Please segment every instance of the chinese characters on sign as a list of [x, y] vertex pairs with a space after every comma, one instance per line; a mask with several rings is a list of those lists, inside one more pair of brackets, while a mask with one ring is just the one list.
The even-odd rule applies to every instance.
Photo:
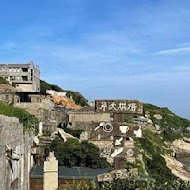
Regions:
[[119, 112], [126, 113], [134, 113], [141, 114], [143, 111], [143, 107], [142, 103], [138, 101], [126, 100], [96, 100], [96, 111], [99, 112], [111, 112], [115, 113]]

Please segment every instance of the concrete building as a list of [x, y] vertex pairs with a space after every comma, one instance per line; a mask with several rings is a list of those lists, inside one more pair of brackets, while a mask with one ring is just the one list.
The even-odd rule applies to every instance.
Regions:
[[0, 64], [0, 77], [2, 77], [6, 79], [10, 84], [14, 84], [17, 90], [17, 91], [26, 92], [40, 92], [40, 73], [39, 66], [34, 66], [33, 61], [31, 61], [27, 64]]
[[93, 107], [85, 107], [78, 110], [76, 110], [68, 111], [67, 113], [69, 117], [69, 122], [72, 126], [72, 128], [80, 129], [84, 130], [88, 130], [91, 124], [94, 123], [98, 123], [103, 121], [108, 122], [112, 121], [111, 120], [110, 113], [99, 113], [95, 112]]
[[57, 96], [66, 97], [67, 92], [59, 92], [52, 90], [46, 90], [46, 93], [49, 94], [53, 96]]

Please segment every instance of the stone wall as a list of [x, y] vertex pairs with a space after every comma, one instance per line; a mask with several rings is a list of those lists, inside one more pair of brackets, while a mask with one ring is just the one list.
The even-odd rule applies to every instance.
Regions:
[[[23, 125], [18, 122], [20, 121], [16, 118], [0, 115], [0, 169], [0, 190], [28, 190], [29, 188], [29, 173], [32, 166], [32, 158], [30, 152], [31, 147], [33, 143], [33, 135], [27, 132], [23, 133]], [[7, 156], [8, 154], [7, 150], [10, 150], [11, 148], [13, 152], [17, 154], [19, 160], [14, 160], [10, 158]]]
[[[60, 123], [63, 125], [67, 123], [67, 114], [62, 110], [54, 108], [54, 104], [51, 103], [53, 102], [46, 100], [42, 101], [44, 102], [36, 103], [38, 102], [32, 103], [31, 102], [25, 103], [27, 102], [21, 103], [17, 103], [13, 105], [16, 107], [18, 107], [24, 109], [30, 113], [31, 114], [36, 116], [40, 122], [43, 122], [44, 129], [45, 131], [47, 127], [47, 130], [53, 132]], [[51, 128], [51, 130], [48, 129]]]
[[79, 126], [83, 123], [84, 125], [85, 123], [88, 124], [92, 122], [103, 122], [101, 121], [109, 122], [111, 118], [110, 119], [110, 114], [108, 113], [103, 113], [87, 112], [70, 112], [68, 113], [69, 117], [69, 122], [71, 122], [73, 127], [81, 127]]
[[11, 103], [17, 102], [19, 98], [18, 96], [11, 92], [3, 92], [5, 93], [0, 93], [0, 101], [10, 104]]

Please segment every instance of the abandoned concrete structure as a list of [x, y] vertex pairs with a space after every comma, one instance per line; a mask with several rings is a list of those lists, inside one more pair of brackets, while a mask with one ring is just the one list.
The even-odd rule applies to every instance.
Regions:
[[59, 125], [63, 125], [67, 123], [67, 114], [60, 108], [56, 107], [52, 99], [52, 97], [51, 95], [35, 93], [34, 92], [26, 93], [22, 92], [17, 92], [16, 95], [19, 96], [19, 100], [18, 102], [14, 102], [14, 106], [17, 107], [27, 110], [28, 112], [37, 117], [39, 121], [43, 123], [43, 132], [46, 133], [50, 133], [54, 132]]
[[67, 112], [69, 117], [69, 121], [71, 124], [73, 129], [74, 128], [81, 129], [85, 130], [89, 128], [91, 124], [91, 123], [105, 121], [109, 122], [111, 120], [110, 113], [99, 113], [95, 112], [94, 107], [85, 107], [78, 110], [69, 111]]
[[0, 84], [0, 101], [4, 102], [9, 104], [17, 102], [19, 100], [19, 96], [16, 95], [16, 88], [15, 88], [12, 86], [8, 84]]
[[27, 64], [0, 64], [0, 77], [2, 77], [6, 79], [10, 84], [14, 84], [17, 90], [17, 91], [28, 92], [40, 92], [40, 73], [39, 66], [34, 66], [33, 61], [31, 61]]
[[[136, 157], [140, 157], [140, 155], [135, 147], [133, 137], [140, 138], [142, 137], [142, 132], [141, 125], [135, 123], [131, 124], [124, 122], [124, 118], [125, 114], [132, 113], [136, 114], [141, 115], [143, 110], [143, 105], [141, 102], [134, 100], [95, 100], [95, 111], [83, 112], [79, 110], [75, 113], [69, 113], [69, 119], [75, 127], [85, 130], [80, 137], [81, 140], [87, 140], [96, 145], [100, 148], [100, 156], [106, 158], [108, 162], [113, 163], [116, 172], [125, 169], [126, 162], [135, 162]], [[113, 180], [113, 176], [116, 176], [115, 173], [109, 173], [99, 177], [99, 181], [106, 181]], [[110, 117], [99, 117], [98, 113], [99, 114], [106, 115]], [[97, 115], [97, 119], [94, 118], [94, 115], [92, 118], [91, 114]], [[89, 121], [93, 118], [93, 122]], [[109, 176], [109, 179], [106, 177]], [[86, 122], [86, 126], [84, 125]], [[80, 127], [83, 126], [83, 128]]]
[[43, 123], [43, 131], [46, 133], [50, 133], [55, 131], [56, 127], [66, 125], [68, 117], [64, 109], [57, 107], [56, 106], [53, 101], [52, 96], [48, 94], [41, 94], [38, 92], [17, 92], [15, 88], [10, 85], [6, 84], [0, 84], [0, 101], [10, 104], [13, 104], [14, 107], [18, 107], [19, 108], [24, 109], [30, 113], [30, 114], [35, 115], [38, 119], [39, 121]]
[[20, 123], [18, 118], [3, 116], [5, 115], [0, 115], [0, 169], [1, 167], [0, 174], [0, 189], [3, 190], [19, 190], [23, 189], [28, 190], [29, 188], [29, 173], [33, 165], [33, 158], [31, 154], [31, 147], [33, 144], [33, 137], [32, 133], [27, 132], [23, 133], [23, 125]]
[[57, 96], [66, 97], [67, 92], [59, 92], [52, 90], [46, 90], [46, 93], [49, 94], [53, 96]]

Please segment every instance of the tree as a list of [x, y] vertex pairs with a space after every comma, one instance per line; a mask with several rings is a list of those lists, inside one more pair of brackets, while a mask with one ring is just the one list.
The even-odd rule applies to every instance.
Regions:
[[93, 144], [86, 141], [84, 141], [80, 143], [78, 140], [74, 139], [69, 139], [65, 142], [58, 138], [55, 138], [51, 144], [50, 146], [50, 150], [53, 151], [54, 151], [55, 155], [58, 160], [60, 166], [66, 166], [70, 167], [75, 166], [83, 166], [93, 168], [106, 168], [110, 167], [110, 165], [106, 160], [105, 158], [100, 158], [99, 155], [99, 148]]

